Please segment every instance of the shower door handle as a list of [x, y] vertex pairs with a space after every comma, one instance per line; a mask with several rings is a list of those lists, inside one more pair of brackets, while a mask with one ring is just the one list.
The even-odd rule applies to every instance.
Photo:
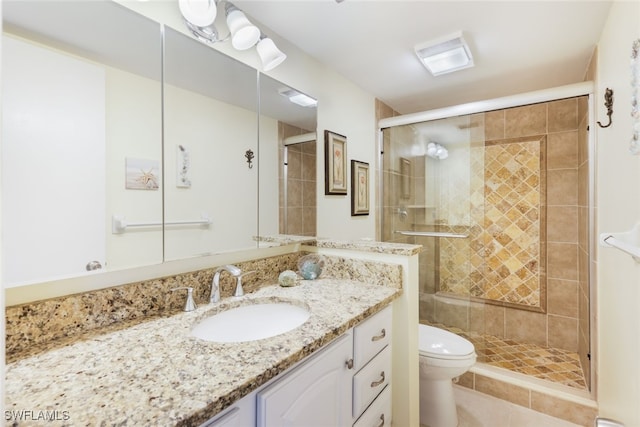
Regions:
[[457, 238], [468, 238], [468, 234], [462, 234], [443, 232], [430, 232], [408, 231], [395, 231], [395, 233], [400, 234], [407, 236], [426, 237], [436, 237]]

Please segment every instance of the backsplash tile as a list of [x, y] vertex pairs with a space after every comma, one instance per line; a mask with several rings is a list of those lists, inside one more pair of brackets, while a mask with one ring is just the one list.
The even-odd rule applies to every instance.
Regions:
[[[208, 269], [122, 285], [110, 288], [14, 306], [6, 307], [6, 355], [9, 362], [25, 355], [39, 352], [57, 345], [62, 345], [77, 338], [82, 334], [118, 324], [128, 325], [179, 313], [184, 306], [185, 296], [183, 292], [171, 292], [173, 288], [185, 286], [194, 287], [193, 294], [196, 305], [208, 303], [211, 283], [216, 267]], [[321, 278], [351, 279], [383, 286], [401, 287], [402, 273], [400, 265], [363, 260], [354, 260], [324, 255], [325, 267]], [[307, 252], [296, 252], [288, 254], [236, 263], [244, 272], [257, 271], [243, 279], [243, 287], [246, 293], [251, 293], [265, 286], [276, 284], [280, 273], [285, 270], [297, 270], [297, 261]], [[222, 274], [220, 278], [220, 291], [223, 298], [233, 295], [234, 281], [230, 275]]]

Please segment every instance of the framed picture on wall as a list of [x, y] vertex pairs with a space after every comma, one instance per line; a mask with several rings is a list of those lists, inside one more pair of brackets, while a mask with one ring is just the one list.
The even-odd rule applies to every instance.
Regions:
[[347, 152], [346, 145], [347, 141], [346, 137], [327, 130], [324, 131], [325, 140], [325, 195], [347, 195]]
[[351, 216], [364, 215], [368, 215], [370, 210], [369, 195], [369, 164], [355, 160], [351, 160]]
[[159, 173], [160, 169], [158, 160], [131, 158], [127, 157], [125, 160], [125, 170], [126, 174], [125, 181], [125, 189], [142, 190], [158, 190], [159, 186]]

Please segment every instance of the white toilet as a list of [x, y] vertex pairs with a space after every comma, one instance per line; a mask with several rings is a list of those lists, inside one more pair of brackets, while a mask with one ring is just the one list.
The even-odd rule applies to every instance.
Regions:
[[461, 375], [470, 369], [476, 361], [476, 355], [474, 345], [464, 338], [448, 331], [435, 327], [419, 324], [420, 380], [420, 424], [430, 427], [458, 427], [458, 421], [452, 383], [452, 379]]

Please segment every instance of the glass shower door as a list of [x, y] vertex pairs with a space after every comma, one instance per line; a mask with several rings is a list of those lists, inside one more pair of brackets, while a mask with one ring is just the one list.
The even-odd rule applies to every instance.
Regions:
[[466, 336], [475, 344], [480, 362], [580, 389], [588, 389], [592, 366], [589, 323], [591, 215], [590, 199], [593, 182], [589, 132], [588, 97], [581, 96], [493, 110], [466, 116], [457, 116], [383, 129], [382, 239], [391, 241], [421, 244], [425, 248], [420, 255], [420, 320]]
[[421, 323], [436, 325], [467, 336], [483, 334], [484, 330], [484, 303], [472, 299], [481, 285], [483, 263], [481, 223], [484, 213], [483, 142], [484, 134], [482, 116], [467, 115], [384, 129], [382, 237], [386, 241], [420, 244], [424, 247], [420, 255], [419, 302]]

